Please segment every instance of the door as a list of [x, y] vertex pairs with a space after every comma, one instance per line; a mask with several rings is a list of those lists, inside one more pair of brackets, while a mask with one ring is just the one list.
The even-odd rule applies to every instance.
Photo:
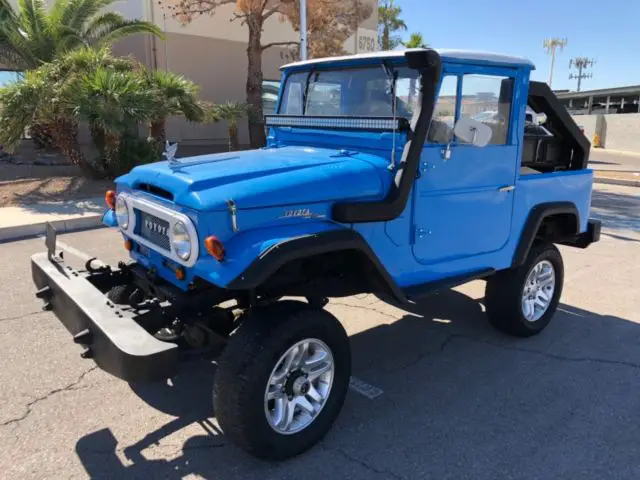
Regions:
[[[506, 246], [510, 233], [517, 160], [517, 143], [511, 129], [513, 112], [512, 106], [516, 69], [483, 68], [479, 75], [474, 67], [461, 67], [445, 69], [430, 131], [422, 153], [419, 175], [416, 180], [413, 211], [414, 233], [413, 253], [417, 261], [424, 264], [434, 264], [497, 251]], [[453, 135], [453, 124], [462, 116], [472, 118], [491, 126], [492, 136], [488, 146], [482, 148], [465, 143]]]

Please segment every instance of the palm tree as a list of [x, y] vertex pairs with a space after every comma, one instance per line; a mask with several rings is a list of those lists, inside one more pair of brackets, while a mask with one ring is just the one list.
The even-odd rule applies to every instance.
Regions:
[[402, 11], [401, 7], [395, 5], [393, 0], [380, 0], [378, 8], [378, 40], [381, 50], [391, 50], [402, 43], [400, 38], [392, 34], [397, 31], [408, 29], [405, 23], [400, 17]]
[[[82, 47], [99, 47], [111, 44], [124, 37], [139, 34], [150, 34], [162, 37], [162, 32], [154, 23], [138, 20], [128, 20], [118, 12], [104, 12], [104, 9], [114, 4], [117, 0], [54, 0], [48, 9], [45, 0], [17, 0], [17, 11], [11, 5], [8, 0], [0, 0], [0, 62], [6, 67], [21, 71], [32, 69], [61, 57], [65, 52]], [[53, 142], [51, 124], [35, 123], [29, 126], [31, 136], [38, 146], [50, 146]]]
[[196, 122], [202, 121], [205, 112], [197, 98], [199, 87], [184, 77], [171, 72], [157, 71], [145, 71], [143, 75], [148, 87], [154, 94], [155, 104], [150, 117], [149, 136], [159, 145], [164, 145], [166, 138], [165, 124], [168, 117], [172, 115], [180, 115], [189, 121]]
[[78, 165], [87, 176], [96, 177], [101, 173], [84, 157], [77, 140], [77, 124], [75, 107], [66, 100], [70, 94], [69, 83], [61, 81], [56, 70], [47, 65], [32, 71], [28, 71], [17, 81], [0, 88], [0, 103], [2, 107], [0, 111], [0, 143], [11, 150], [20, 143], [25, 129], [34, 123], [42, 122], [51, 126], [51, 133], [54, 144], [73, 164]]
[[148, 87], [144, 79], [133, 71], [123, 72], [103, 67], [99, 67], [85, 75], [76, 78], [70, 82], [69, 93], [64, 99], [70, 106], [74, 106], [77, 119], [87, 121], [90, 127], [92, 139], [99, 152], [100, 168], [103, 172], [112, 174], [116, 171], [121, 139], [126, 136], [137, 135], [138, 124], [148, 120], [156, 102], [155, 94]]
[[249, 113], [249, 108], [247, 104], [239, 102], [229, 102], [213, 106], [210, 115], [211, 119], [214, 121], [226, 120], [228, 127], [228, 133], [229, 151], [237, 151], [239, 146], [238, 133], [238, 124], [239, 120]]
[[410, 34], [409, 40], [407, 42], [403, 42], [403, 45], [407, 48], [428, 48], [429, 46], [424, 40], [423, 36], [420, 32], [415, 32]]
[[[428, 48], [429, 46], [424, 40], [422, 34], [418, 32], [413, 32], [415, 33], [411, 33], [409, 40], [407, 42], [403, 42], [403, 45], [407, 48]], [[410, 106], [413, 104], [413, 100], [415, 96], [416, 88], [416, 79], [411, 77], [409, 88], [408, 99], [408, 103]]]
[[140, 20], [128, 20], [118, 12], [103, 12], [104, 9], [114, 4], [116, 0], [54, 0], [49, 10], [44, 0], [18, 0], [17, 11], [13, 9], [8, 0], [0, 0], [0, 62], [7, 67], [18, 70], [25, 70], [35, 68], [44, 63], [49, 63], [66, 52], [81, 47], [97, 47], [112, 44], [124, 37], [139, 34], [150, 34], [162, 37], [162, 32], [155, 24]]

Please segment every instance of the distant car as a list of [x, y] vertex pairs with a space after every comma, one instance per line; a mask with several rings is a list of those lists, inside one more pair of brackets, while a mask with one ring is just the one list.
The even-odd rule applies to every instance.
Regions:
[[473, 117], [474, 120], [481, 122], [496, 122], [498, 119], [498, 112], [496, 111], [486, 111], [480, 113]]

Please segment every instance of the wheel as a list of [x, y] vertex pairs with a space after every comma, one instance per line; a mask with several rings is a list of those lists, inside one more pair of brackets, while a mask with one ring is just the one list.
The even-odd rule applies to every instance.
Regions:
[[563, 287], [564, 268], [561, 254], [553, 244], [543, 243], [533, 246], [524, 264], [519, 267], [498, 273], [488, 278], [485, 296], [486, 310], [490, 323], [496, 328], [512, 336], [526, 337], [538, 334], [549, 324], [557, 308]]
[[342, 408], [349, 384], [351, 365], [349, 341], [345, 330], [335, 317], [326, 311], [314, 309], [305, 303], [295, 302], [281, 302], [274, 305], [249, 312], [231, 337], [225, 350], [219, 359], [213, 391], [214, 410], [222, 430], [231, 441], [252, 454], [263, 459], [280, 460], [292, 457], [309, 449], [327, 433]]

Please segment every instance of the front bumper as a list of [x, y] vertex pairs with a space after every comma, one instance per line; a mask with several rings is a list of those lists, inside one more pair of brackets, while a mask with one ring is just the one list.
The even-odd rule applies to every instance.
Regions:
[[134, 314], [115, 305], [83, 275], [66, 264], [60, 255], [52, 255], [49, 251], [33, 255], [31, 259], [33, 280], [38, 290], [37, 296], [45, 301], [45, 308], [52, 310], [73, 336], [75, 342], [86, 346], [83, 357], [93, 358], [99, 367], [109, 373], [128, 382], [152, 381], [168, 378], [176, 373], [178, 362], [178, 345], [157, 340], [135, 321]]

